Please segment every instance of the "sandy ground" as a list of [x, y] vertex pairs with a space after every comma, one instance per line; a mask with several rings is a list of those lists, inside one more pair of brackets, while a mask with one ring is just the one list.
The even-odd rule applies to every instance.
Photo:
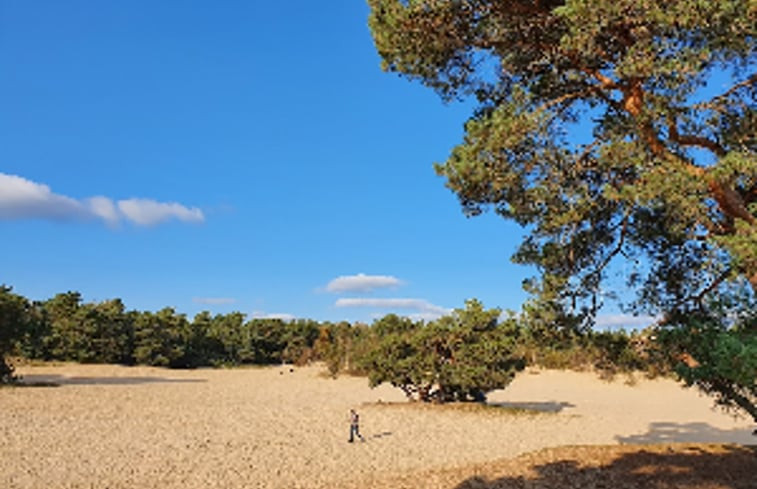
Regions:
[[[179, 371], [140, 367], [63, 365], [59, 366], [26, 366], [18, 369], [27, 382], [53, 382], [59, 387], [0, 388], [0, 487], [9, 489], [32, 488], [310, 488], [377, 485], [386, 478], [419, 475], [437, 470], [480, 464], [560, 445], [653, 444], [675, 442], [708, 442], [756, 444], [750, 421], [713, 410], [711, 400], [667, 380], [643, 380], [630, 387], [621, 379], [609, 384], [588, 373], [548, 371], [522, 373], [507, 390], [492, 393], [489, 401], [500, 406], [535, 409], [541, 414], [517, 415], [501, 409], [468, 409], [405, 404], [401, 391], [385, 386], [371, 390], [363, 378], [341, 377], [335, 380], [323, 376], [323, 368], [277, 368]], [[348, 444], [348, 410], [354, 406], [360, 412], [365, 443]]]

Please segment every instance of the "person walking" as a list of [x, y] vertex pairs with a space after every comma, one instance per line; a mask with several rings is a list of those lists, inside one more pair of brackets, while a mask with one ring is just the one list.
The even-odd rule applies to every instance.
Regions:
[[363, 442], [365, 441], [364, 437], [360, 434], [359, 429], [359, 415], [354, 409], [350, 409], [350, 436], [348, 441], [351, 443], [353, 442], [356, 436]]

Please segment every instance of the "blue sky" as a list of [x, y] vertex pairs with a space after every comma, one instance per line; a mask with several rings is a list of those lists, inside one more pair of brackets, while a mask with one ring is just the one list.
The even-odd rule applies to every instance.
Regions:
[[524, 231], [492, 214], [465, 219], [456, 199], [432, 169], [460, 139], [470, 108], [463, 104], [444, 105], [432, 91], [381, 71], [367, 26], [367, 5], [356, 0], [272, 2], [129, 1], [125, 2], [5, 0], [0, 5], [0, 224], [3, 234], [0, 280], [27, 297], [40, 300], [66, 290], [79, 290], [87, 301], [121, 297], [129, 308], [155, 310], [169, 305], [191, 316], [201, 310], [333, 320], [368, 321], [389, 312], [430, 317], [477, 297], [487, 306], [518, 310], [525, 297], [520, 282], [534, 271], [508, 261]]

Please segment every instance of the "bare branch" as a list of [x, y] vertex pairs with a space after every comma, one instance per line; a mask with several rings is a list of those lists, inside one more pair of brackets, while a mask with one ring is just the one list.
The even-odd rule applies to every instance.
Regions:
[[733, 93], [746, 86], [757, 84], [757, 72], [745, 80], [735, 85], [720, 95], [714, 97], [708, 101], [699, 103], [692, 105], [692, 108], [697, 109], [709, 109], [724, 113], [729, 113], [721, 108], [720, 101], [728, 97]]
[[705, 297], [707, 295], [717, 288], [722, 282], [730, 276], [732, 271], [731, 268], [728, 268], [720, 275], [713, 280], [713, 282], [693, 298], [698, 304], [701, 304]]
[[735, 85], [722, 94], [715, 97], [710, 101], [718, 100], [726, 97], [743, 87], [748, 85], [757, 84], [757, 73], [753, 73], [750, 77], [743, 81]]
[[586, 146], [579, 156], [577, 157], [576, 161], [579, 162], [585, 161], [586, 159], [596, 147], [602, 142], [600, 138], [593, 141], [593, 142]]
[[546, 110], [556, 105], [562, 104], [567, 101], [582, 97], [588, 95], [591, 91], [589, 87], [587, 89], [576, 92], [567, 93], [554, 99], [548, 101], [544, 103], [535, 110], [535, 112], [541, 112]]
[[624, 215], [622, 220], [619, 225], [621, 229], [617, 245], [591, 273], [590, 275], [599, 276], [615, 256], [620, 253], [625, 242], [627, 231], [628, 220], [630, 213], [627, 211]]
[[[548, 109], [556, 105], [558, 105], [568, 101], [587, 96], [593, 94], [599, 96], [604, 99], [605, 94], [600, 86], [587, 84], [583, 90], [567, 93], [553, 99], [545, 102], [534, 111], [536, 112], [540, 112]], [[612, 99], [605, 99], [609, 102], [613, 102]]]
[[740, 218], [753, 225], [757, 223], [757, 219], [749, 212], [743, 199], [740, 194], [729, 185], [714, 179], [708, 181], [708, 186], [711, 193], [718, 203], [721, 210], [728, 216], [736, 218]]
[[604, 89], [619, 89], [623, 87], [620, 84], [603, 74], [597, 70], [587, 68], [583, 67], [585, 68], [581, 68], [582, 71], [600, 82], [600, 87]]
[[720, 144], [705, 137], [689, 135], [683, 135], [679, 134], [675, 122], [671, 122], [669, 125], [669, 139], [683, 146], [695, 146], [707, 149], [709, 150], [719, 157], [725, 156], [726, 151]]

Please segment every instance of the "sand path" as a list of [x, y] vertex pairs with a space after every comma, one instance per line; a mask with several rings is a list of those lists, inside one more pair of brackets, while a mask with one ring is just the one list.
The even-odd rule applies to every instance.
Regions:
[[[605, 383], [592, 374], [551, 371], [521, 374], [507, 390], [493, 393], [489, 401], [508, 406], [544, 410], [544, 415], [508, 415], [496, 410], [468, 410], [389, 404], [404, 401], [400, 391], [387, 386], [369, 390], [365, 378], [324, 378], [320, 367], [288, 369], [274, 368], [182, 371], [136, 367], [64, 365], [20, 368], [27, 381], [53, 381], [60, 387], [0, 388], [0, 486], [8, 489], [109, 487], [114, 488], [303, 488], [336, 487], [349, 480], [369, 482], [392, 475], [485, 462], [551, 446], [581, 444], [646, 443], [678, 441], [755, 443], [749, 419], [735, 419], [712, 408], [711, 400], [666, 380], [642, 381], [631, 387], [621, 381]], [[365, 443], [347, 444], [349, 408], [356, 407], [361, 414]]]

